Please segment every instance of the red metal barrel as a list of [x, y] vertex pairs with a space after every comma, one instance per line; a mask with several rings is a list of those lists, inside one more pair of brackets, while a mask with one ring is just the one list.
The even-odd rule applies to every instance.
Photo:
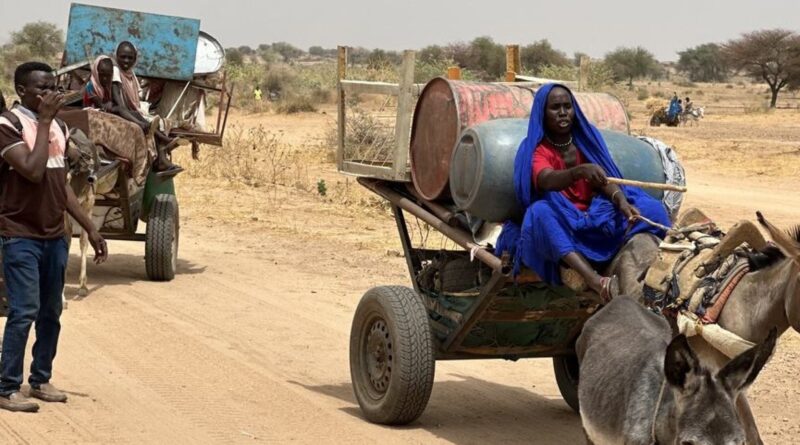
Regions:
[[[463, 130], [473, 125], [493, 119], [529, 117], [535, 89], [525, 86], [447, 80], [443, 78], [437, 78], [430, 81], [423, 90], [416, 105], [413, 121], [410, 150], [412, 179], [416, 189], [425, 199], [432, 200], [449, 195], [448, 183], [452, 153]], [[600, 128], [629, 133], [628, 117], [623, 105], [615, 96], [603, 93], [575, 93], [576, 99], [587, 118]]]

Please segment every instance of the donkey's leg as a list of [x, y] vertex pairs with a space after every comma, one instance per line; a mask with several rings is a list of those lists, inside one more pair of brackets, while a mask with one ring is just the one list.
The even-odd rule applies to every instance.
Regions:
[[[80, 239], [80, 258], [81, 262], [79, 282], [79, 295], [83, 297], [88, 296], [87, 275], [87, 260], [88, 238], [88, 232], [82, 229]], [[95, 196], [90, 186], [85, 201], [81, 203], [82, 205], [82, 210], [88, 215], [91, 221], [91, 214], [95, 200]]]
[[78, 292], [79, 296], [84, 297], [88, 295], [87, 278], [87, 258], [88, 238], [88, 234], [85, 230], [81, 230], [80, 241], [80, 265], [79, 288]]

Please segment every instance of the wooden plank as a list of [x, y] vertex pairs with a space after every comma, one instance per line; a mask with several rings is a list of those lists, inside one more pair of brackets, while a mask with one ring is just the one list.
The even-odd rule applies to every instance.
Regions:
[[506, 45], [506, 82], [514, 82], [516, 74], [521, 73], [521, 67], [520, 52], [519, 45]]
[[346, 93], [361, 94], [367, 94], [386, 95], [397, 96], [399, 92], [399, 85], [397, 84], [382, 82], [361, 81], [355, 80], [344, 80], [340, 82]]
[[337, 168], [341, 171], [343, 166], [345, 145], [346, 119], [345, 107], [346, 105], [346, 96], [341, 82], [346, 78], [347, 64], [347, 46], [338, 46], [337, 69], [337, 106], [338, 116], [337, 120], [338, 134], [338, 147], [336, 155]]
[[405, 177], [407, 166], [411, 133], [412, 115], [414, 104], [413, 92], [414, 82], [415, 52], [411, 50], [406, 50], [403, 54], [403, 61], [400, 69], [397, 114], [395, 129], [395, 133], [396, 147], [394, 159], [394, 167], [395, 179], [400, 179]]

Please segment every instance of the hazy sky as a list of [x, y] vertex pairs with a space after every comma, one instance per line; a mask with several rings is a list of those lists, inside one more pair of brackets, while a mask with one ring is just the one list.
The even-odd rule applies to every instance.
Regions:
[[[661, 60], [675, 60], [677, 51], [702, 43], [723, 41], [755, 29], [782, 27], [797, 31], [800, 26], [800, 0], [582, 0], [523, 1], [349, 0], [284, 0], [278, 1], [232, 0], [86, 0], [90, 4], [201, 19], [201, 28], [215, 37], [226, 47], [286, 41], [304, 49], [312, 45], [334, 47], [338, 44], [390, 49], [416, 49], [428, 45], [470, 40], [479, 35], [490, 35], [496, 42], [526, 44], [546, 37], [557, 48], [570, 55], [580, 50], [598, 58], [615, 47], [640, 45], [650, 50]], [[66, 29], [70, 2], [61, 0], [0, 0], [0, 42], [7, 42], [9, 32], [28, 22], [40, 20], [51, 21]]]

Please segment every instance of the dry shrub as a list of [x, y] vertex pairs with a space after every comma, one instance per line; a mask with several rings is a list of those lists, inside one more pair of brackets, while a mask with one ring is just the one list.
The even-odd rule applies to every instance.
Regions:
[[[344, 157], [349, 160], [364, 161], [376, 164], [388, 164], [392, 162], [396, 146], [394, 131], [380, 122], [377, 118], [362, 110], [356, 108], [351, 111], [347, 118], [346, 139], [345, 143], [347, 150]], [[334, 147], [338, 145], [338, 135], [336, 127], [329, 131], [328, 139], [330, 146]]]
[[187, 163], [187, 173], [191, 178], [222, 179], [255, 187], [272, 185], [297, 186], [293, 181], [300, 177], [302, 168], [295, 151], [281, 141], [275, 133], [265, 130], [262, 126], [246, 129], [232, 125], [226, 131], [223, 149], [205, 150], [200, 160]]
[[316, 112], [317, 109], [309, 96], [301, 95], [285, 99], [280, 102], [277, 108], [277, 113], [288, 114], [293, 114], [303, 112]]
[[649, 91], [645, 88], [641, 87], [637, 89], [637, 100], [644, 100], [650, 97]]
[[645, 103], [645, 107], [651, 116], [655, 111], [664, 107], [664, 100], [657, 98], [653, 97], [648, 99]]

